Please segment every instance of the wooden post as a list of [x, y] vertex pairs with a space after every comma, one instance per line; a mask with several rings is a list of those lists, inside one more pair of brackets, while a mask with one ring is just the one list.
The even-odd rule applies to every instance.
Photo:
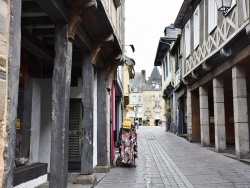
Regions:
[[106, 166], [108, 165], [107, 156], [107, 144], [106, 146], [107, 135], [106, 128], [107, 126], [106, 121], [107, 123], [106, 108], [107, 104], [106, 103], [106, 92], [107, 94], [106, 88], [105, 75], [105, 70], [99, 70], [101, 69], [97, 70], [97, 104], [98, 108], [97, 109], [97, 118], [98, 116], [97, 123], [97, 131], [98, 129], [97, 136], [97, 165], [100, 166]]
[[81, 174], [87, 175], [91, 175], [93, 172], [93, 70], [92, 61], [93, 61], [91, 53], [86, 53], [83, 55], [82, 64], [82, 76], [83, 80], [82, 93], [83, 93], [82, 100], [83, 107], [82, 112], [83, 110], [82, 133], [83, 133], [82, 140], [82, 149], [81, 170]]
[[70, 86], [71, 79], [72, 57], [72, 42], [69, 41], [67, 36], [68, 28], [67, 24], [57, 24], [55, 32], [55, 50], [56, 54], [53, 73], [52, 84], [52, 131], [51, 144], [50, 177], [50, 188], [66, 188], [68, 183], [68, 140], [69, 108]]
[[11, 15], [10, 22], [9, 49], [8, 72], [8, 115], [6, 139], [6, 143], [8, 143], [5, 149], [6, 149], [4, 174], [4, 178], [3, 187], [6, 188], [13, 187], [13, 179], [15, 152], [16, 126], [17, 112], [18, 98], [19, 80], [20, 62], [21, 56], [20, 58], [21, 38], [21, 13], [22, 1], [11, 0], [10, 3]]

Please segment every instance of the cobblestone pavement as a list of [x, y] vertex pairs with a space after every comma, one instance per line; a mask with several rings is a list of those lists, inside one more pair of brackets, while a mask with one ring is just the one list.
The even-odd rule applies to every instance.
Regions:
[[139, 158], [137, 160], [137, 167], [120, 167], [112, 168], [110, 172], [102, 179], [96, 187], [99, 188], [109, 188], [113, 187], [118, 188], [139, 188], [143, 187], [146, 188], [177, 187], [184, 188], [184, 187], [193, 188], [250, 188], [250, 165], [248, 165], [201, 147], [195, 144], [190, 143], [183, 138], [177, 136], [171, 133], [165, 132], [164, 128], [160, 127], [140, 127], [137, 131], [139, 136], [138, 145]]

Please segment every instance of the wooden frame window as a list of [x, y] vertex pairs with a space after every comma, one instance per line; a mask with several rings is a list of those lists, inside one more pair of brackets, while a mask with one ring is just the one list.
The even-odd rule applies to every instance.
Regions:
[[185, 56], [186, 58], [189, 57], [190, 53], [191, 53], [190, 46], [190, 41], [191, 43], [190, 36], [190, 32], [191, 34], [190, 29], [190, 21], [188, 21], [185, 27]]
[[211, 33], [214, 29], [215, 27], [216, 29], [217, 24], [218, 12], [215, 0], [209, 0], [208, 3], [208, 33]]
[[194, 38], [194, 49], [196, 49], [199, 44], [200, 38], [200, 13], [199, 4], [195, 11], [193, 16], [194, 26], [193, 24]]

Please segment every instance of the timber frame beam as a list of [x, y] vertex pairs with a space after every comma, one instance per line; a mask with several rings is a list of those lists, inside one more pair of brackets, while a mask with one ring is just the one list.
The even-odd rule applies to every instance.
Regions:
[[22, 45], [31, 50], [46, 60], [50, 63], [54, 64], [54, 56], [55, 56], [54, 52], [50, 51], [42, 42], [35, 37], [31, 35], [31, 33], [23, 28], [22, 31]]
[[[55, 23], [69, 23], [70, 20], [70, 12], [67, 11], [67, 8], [63, 2], [64, 1], [56, 0], [35, 0], [37, 3], [43, 10], [52, 20]], [[77, 37], [83, 41], [84, 41], [84, 46], [83, 44], [82, 48], [86, 48], [87, 47], [90, 51], [93, 49], [92, 42], [85, 30], [79, 24], [78, 17], [75, 17], [71, 20], [73, 21], [71, 26], [70, 25], [68, 26], [73, 28], [71, 28], [72, 32], [71, 35], [73, 35], [75, 31]], [[78, 47], [80, 47], [79, 45], [82, 43], [78, 43]], [[78, 25], [78, 28], [74, 28], [75, 26], [77, 27]], [[76, 23], [73, 22], [76, 21]], [[74, 10], [72, 13], [73, 14]]]
[[249, 57], [250, 51], [250, 47], [248, 44], [248, 46], [238, 53], [231, 59], [227, 61], [215, 69], [211, 72], [207, 74], [198, 81], [191, 85], [190, 86], [190, 91], [192, 91], [197, 88], [206, 83], [210, 80], [214, 78], [223, 72], [235, 65], [239, 62], [243, 61], [245, 58]]

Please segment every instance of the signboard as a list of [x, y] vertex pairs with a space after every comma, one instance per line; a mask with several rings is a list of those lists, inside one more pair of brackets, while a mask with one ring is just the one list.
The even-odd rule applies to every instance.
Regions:
[[132, 123], [130, 118], [124, 118], [123, 127], [125, 129], [131, 129], [131, 123]]
[[20, 123], [20, 119], [17, 119], [16, 124], [16, 129], [19, 130], [21, 128]]

